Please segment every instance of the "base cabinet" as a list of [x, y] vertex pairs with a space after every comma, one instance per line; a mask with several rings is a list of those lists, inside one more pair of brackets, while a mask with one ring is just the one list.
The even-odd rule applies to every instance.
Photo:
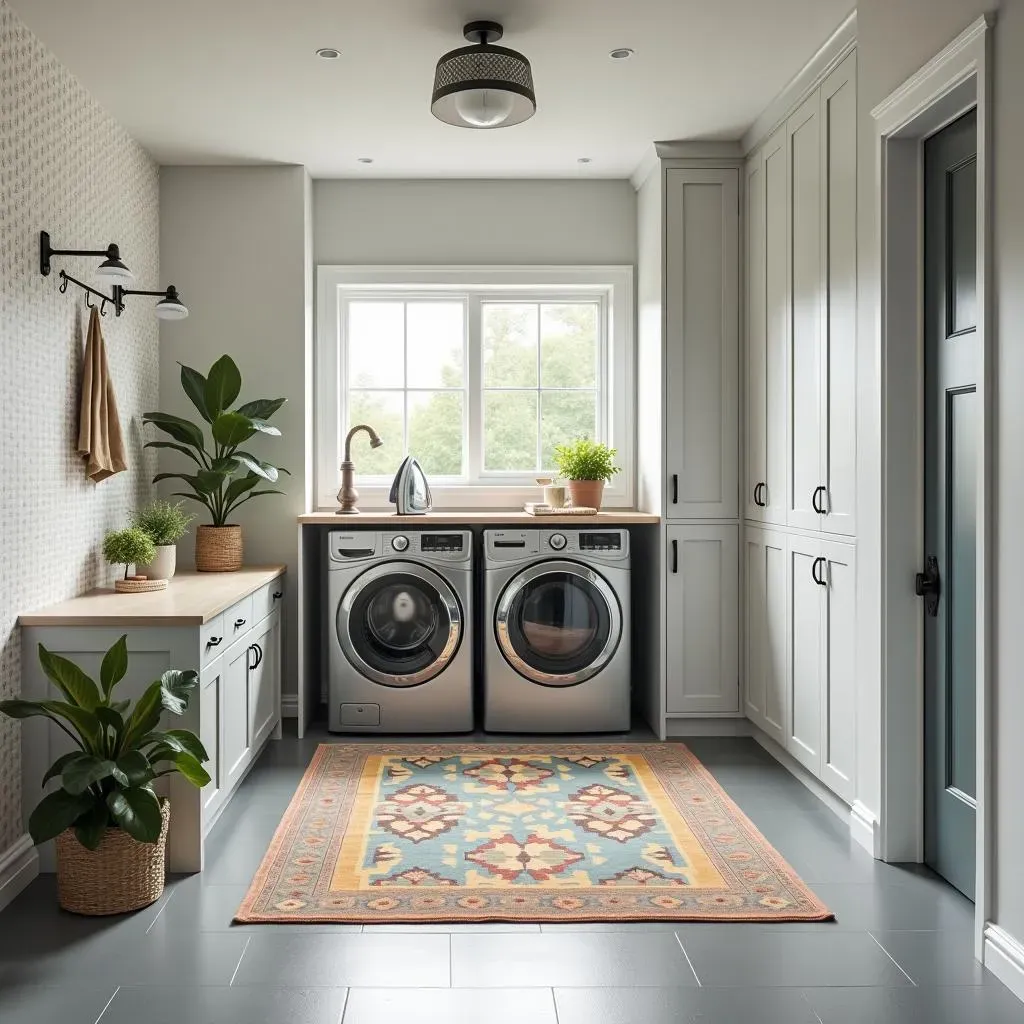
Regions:
[[739, 712], [738, 647], [738, 527], [734, 525], [669, 526], [666, 531], [668, 558], [666, 597], [666, 709], [668, 714], [734, 714]]

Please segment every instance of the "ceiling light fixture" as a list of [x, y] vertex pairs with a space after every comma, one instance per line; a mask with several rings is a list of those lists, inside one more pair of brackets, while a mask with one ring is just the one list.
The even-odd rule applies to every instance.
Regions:
[[40, 231], [40, 271], [43, 276], [48, 276], [51, 272], [51, 259], [55, 256], [101, 256], [105, 257], [95, 271], [95, 275], [111, 281], [133, 281], [133, 274], [120, 258], [119, 249], [117, 243], [111, 243], [103, 250], [56, 249], [52, 247], [49, 232]]
[[340, 58], [341, 54], [341, 51], [333, 47], [320, 47], [315, 52], [318, 57], [325, 60], [334, 60]]
[[503, 28], [498, 22], [476, 21], [464, 25], [464, 37], [475, 45], [461, 47], [445, 54], [437, 63], [431, 105], [433, 115], [448, 124], [475, 129], [489, 129], [509, 126], [523, 122], [532, 117], [536, 110], [536, 99], [530, 63], [526, 57], [514, 50], [494, 45], [503, 35]]
[[636, 53], [633, 49], [626, 47], [622, 47], [610, 50], [609, 57], [614, 60], [625, 60], [631, 58]]
[[155, 313], [158, 319], [165, 320], [180, 320], [186, 318], [189, 314], [189, 310], [181, 301], [175, 286], [169, 285], [164, 291], [130, 290], [115, 285], [114, 294], [115, 315], [120, 316], [124, 309], [124, 296], [131, 295], [161, 296], [160, 300], [155, 304]]

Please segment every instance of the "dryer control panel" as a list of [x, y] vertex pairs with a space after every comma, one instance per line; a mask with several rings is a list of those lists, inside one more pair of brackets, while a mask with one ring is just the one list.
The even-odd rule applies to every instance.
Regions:
[[582, 529], [567, 527], [559, 529], [533, 530], [485, 530], [485, 556], [489, 562], [513, 562], [536, 559], [538, 555], [574, 556], [582, 561], [592, 558], [607, 562], [628, 560], [629, 554], [629, 534], [627, 529]]

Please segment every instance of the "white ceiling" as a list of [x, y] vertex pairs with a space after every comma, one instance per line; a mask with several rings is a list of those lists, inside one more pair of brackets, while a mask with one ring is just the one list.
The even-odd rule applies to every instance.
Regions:
[[[19, 15], [111, 114], [163, 164], [273, 162], [306, 164], [314, 176], [425, 177], [626, 177], [635, 169], [653, 140], [737, 138], [834, 30], [851, 8], [851, 0], [174, 0], [174, 4], [149, 0], [11, 0]], [[462, 44], [463, 22], [488, 17], [505, 23], [505, 44], [526, 54], [533, 66], [538, 102], [537, 116], [520, 126], [476, 132], [441, 124], [428, 111], [434, 66], [442, 53]], [[341, 60], [325, 61], [313, 56], [316, 48], [330, 45], [342, 50]], [[607, 52], [622, 45], [636, 49], [632, 60], [612, 61]]]

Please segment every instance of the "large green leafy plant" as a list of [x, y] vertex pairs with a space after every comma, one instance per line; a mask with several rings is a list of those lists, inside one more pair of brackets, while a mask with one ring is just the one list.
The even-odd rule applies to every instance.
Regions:
[[170, 670], [148, 686], [133, 708], [131, 700], [113, 701], [113, 691], [128, 670], [127, 636], [121, 636], [102, 659], [99, 685], [72, 662], [39, 646], [39, 660], [44, 671], [64, 700], [7, 700], [0, 702], [0, 712], [14, 719], [47, 717], [69, 736], [77, 749], [58, 758], [44, 776], [43, 785], [58, 777], [62, 785], [44, 797], [30, 816], [29, 831], [36, 844], [46, 841], [72, 827], [81, 845], [95, 851], [108, 827], [120, 828], [140, 842], [156, 843], [162, 827], [160, 802], [152, 786], [155, 779], [178, 772], [198, 788], [211, 781], [203, 765], [209, 758], [200, 740], [190, 730], [158, 730], [163, 711], [182, 716], [198, 680], [197, 672]]
[[148, 441], [145, 447], [175, 450], [188, 457], [197, 467], [194, 473], [159, 473], [153, 482], [169, 479], [184, 480], [190, 492], [175, 492], [175, 496], [197, 501], [208, 508], [214, 526], [227, 526], [231, 512], [254, 497], [284, 492], [268, 488], [258, 489], [262, 482], [275, 483], [284, 470], [262, 460], [242, 447], [257, 434], [280, 436], [280, 430], [266, 422], [284, 405], [286, 399], [257, 399], [232, 408], [241, 391], [242, 381], [238, 367], [229, 356], [223, 355], [212, 366], [207, 376], [188, 366], [181, 365], [181, 383], [183, 390], [210, 428], [212, 443], [208, 449], [204, 432], [200, 425], [179, 416], [158, 412], [146, 413], [143, 418], [171, 437], [172, 441]]

